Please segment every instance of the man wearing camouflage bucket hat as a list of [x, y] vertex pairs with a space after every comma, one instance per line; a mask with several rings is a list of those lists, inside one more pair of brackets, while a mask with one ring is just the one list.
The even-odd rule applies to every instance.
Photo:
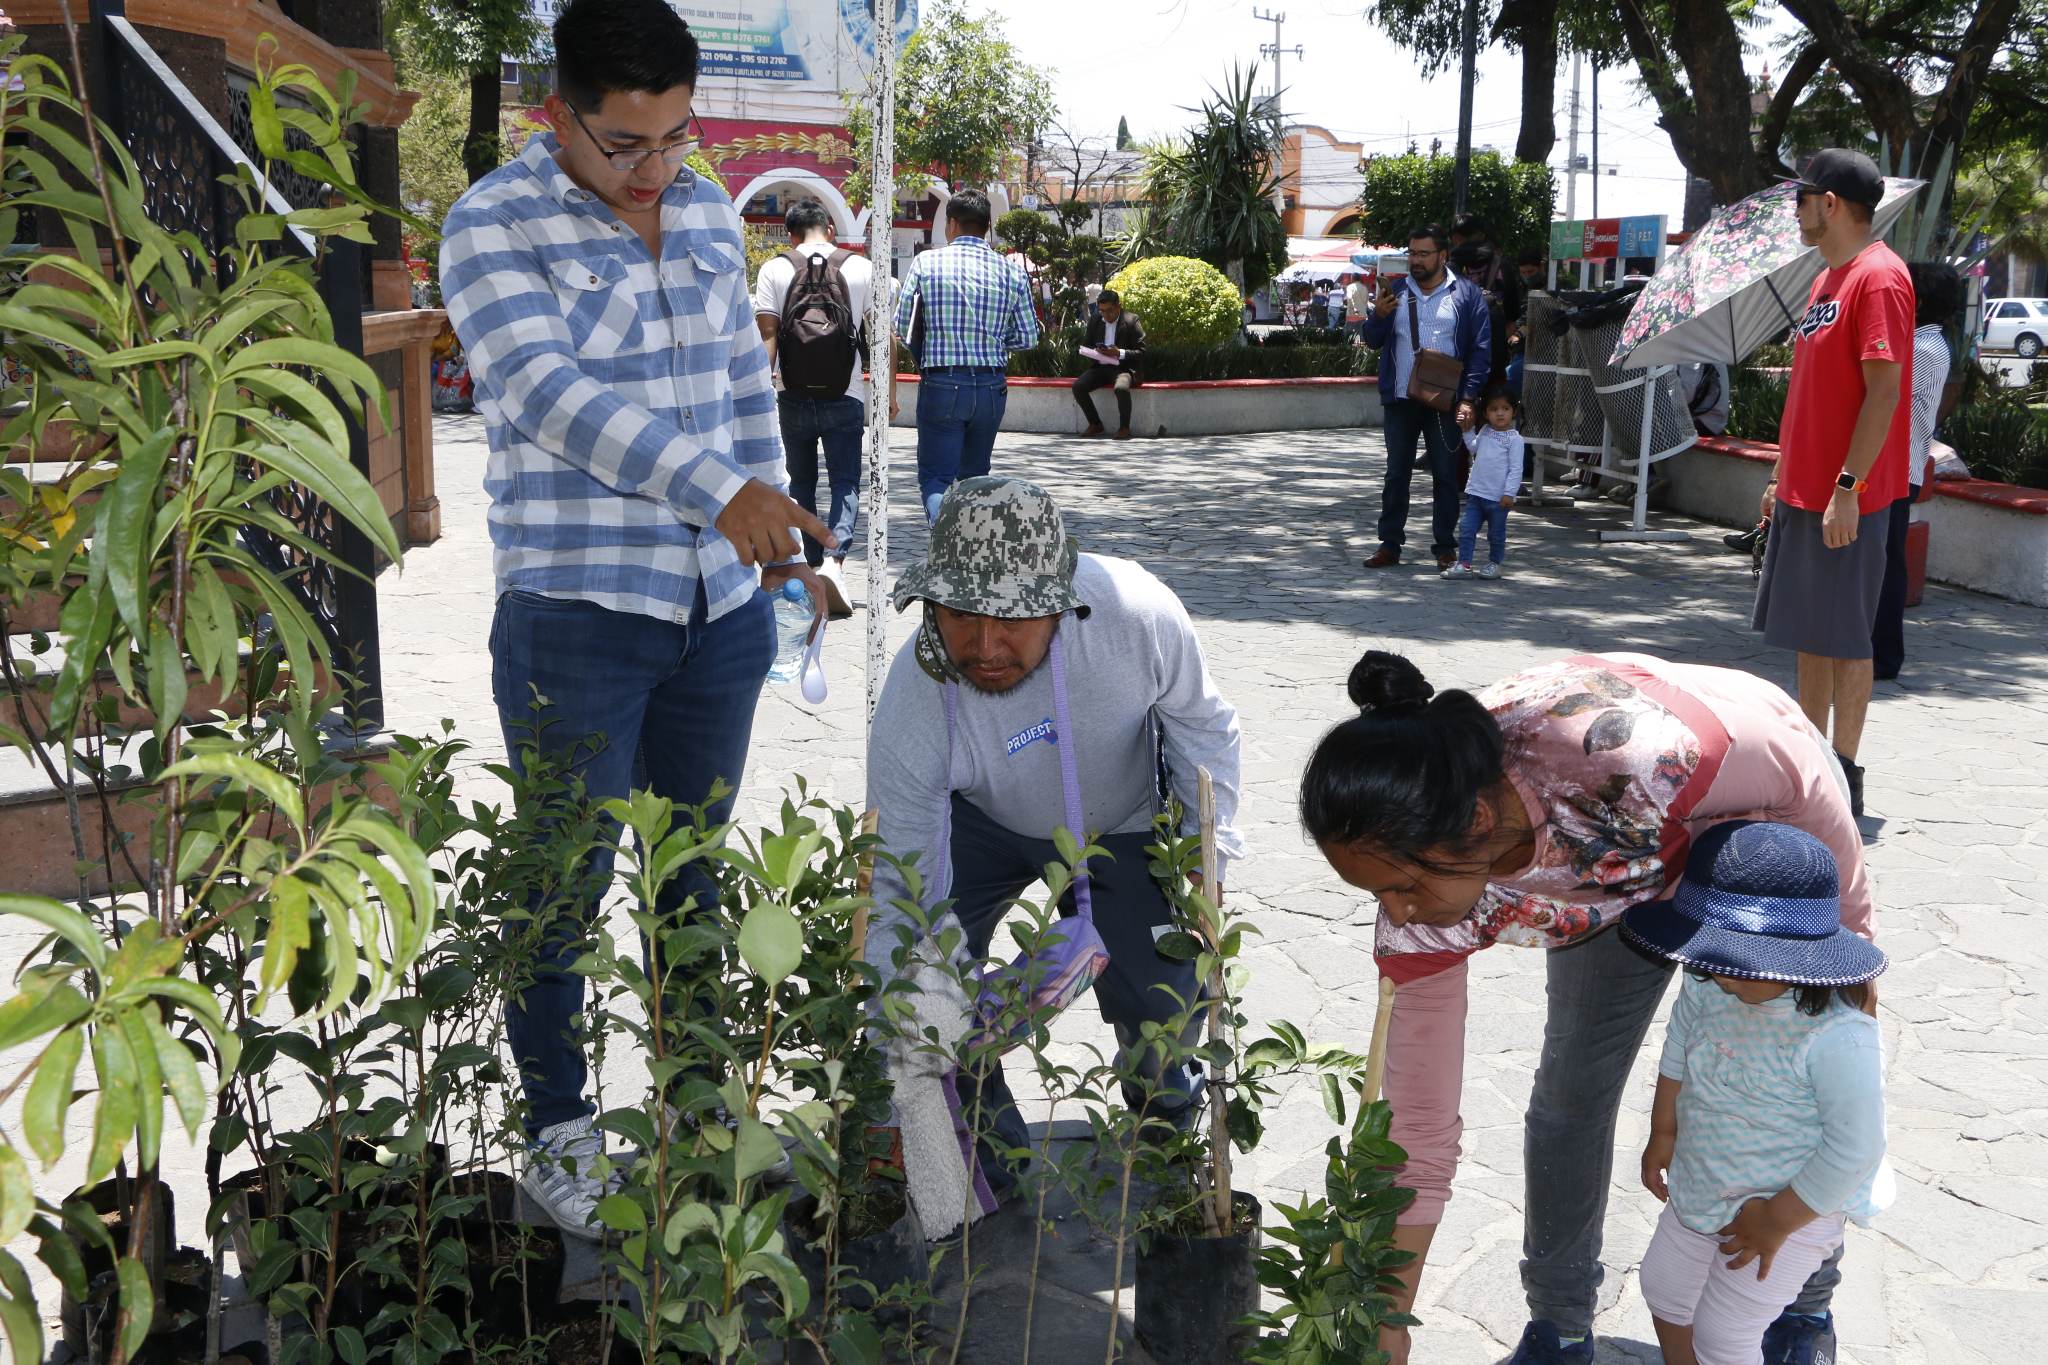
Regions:
[[[1233, 826], [1239, 788], [1239, 731], [1235, 710], [1216, 691], [1186, 609], [1164, 583], [1135, 562], [1079, 552], [1050, 496], [1016, 478], [963, 479], [946, 494], [932, 528], [929, 555], [903, 572], [894, 592], [895, 607], [921, 606], [921, 628], [895, 658], [879, 700], [868, 755], [868, 801], [888, 853], [918, 860], [926, 909], [950, 897], [967, 954], [983, 957], [1005, 909], [1058, 857], [1053, 831], [1078, 823], [1112, 858], [1090, 860], [1086, 901], [1110, 961], [1093, 984], [1098, 1008], [1126, 1047], [1136, 1042], [1144, 1022], [1166, 1020], [1197, 990], [1192, 963], [1163, 957], [1154, 944], [1171, 917], [1165, 895], [1149, 874], [1146, 851], [1165, 790], [1194, 811], [1197, 767], [1207, 767], [1214, 781], [1220, 856], [1241, 857], [1244, 844]], [[893, 901], [910, 896], [901, 873], [885, 858], [876, 860], [869, 960], [901, 967], [918, 929]], [[981, 1084], [981, 1100], [1000, 1145], [1026, 1147], [1025, 1124], [998, 1069]], [[1015, 1179], [983, 1144], [981, 1168], [999, 1196]], [[1192, 1098], [1194, 1078], [1174, 1077], [1174, 1087]]]

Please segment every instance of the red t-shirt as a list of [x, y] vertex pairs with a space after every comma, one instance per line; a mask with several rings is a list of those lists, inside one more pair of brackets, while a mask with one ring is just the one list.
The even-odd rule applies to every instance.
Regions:
[[1896, 253], [1882, 241], [1871, 244], [1845, 265], [1823, 271], [1812, 287], [1806, 312], [1795, 330], [1792, 376], [1779, 436], [1782, 451], [1778, 497], [1792, 506], [1816, 513], [1824, 512], [1836, 489], [1866, 391], [1861, 365], [1866, 360], [1890, 361], [1901, 366], [1899, 397], [1883, 447], [1859, 499], [1859, 513], [1867, 515], [1906, 495], [1909, 457], [1915, 298], [1908, 270]]

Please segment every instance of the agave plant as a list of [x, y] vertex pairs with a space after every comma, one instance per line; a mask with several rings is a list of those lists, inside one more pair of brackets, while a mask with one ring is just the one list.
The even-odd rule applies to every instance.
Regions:
[[1283, 136], [1276, 104], [1255, 92], [1255, 72], [1234, 66], [1221, 91], [1214, 89], [1197, 112], [1201, 119], [1182, 142], [1169, 144], [1149, 154], [1144, 196], [1153, 209], [1140, 220], [1126, 246], [1127, 258], [1171, 253], [1196, 256], [1224, 271], [1242, 291], [1262, 288], [1286, 261], [1286, 235], [1276, 203]]

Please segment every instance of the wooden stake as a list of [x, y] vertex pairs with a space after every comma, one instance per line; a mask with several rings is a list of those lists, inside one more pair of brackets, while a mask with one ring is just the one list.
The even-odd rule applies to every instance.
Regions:
[[[1204, 936], [1218, 959], [1210, 975], [1208, 1032], [1212, 1057], [1225, 1055], [1223, 1010], [1226, 984], [1219, 939], [1222, 921], [1219, 861], [1216, 843], [1216, 816], [1212, 775], [1205, 767], [1197, 767], [1202, 891], [1214, 909], [1214, 925], [1204, 924]], [[1213, 1201], [1211, 1216], [1215, 1236], [1228, 1236], [1233, 1224], [1231, 1152], [1227, 1123], [1227, 1090], [1221, 1064], [1210, 1061], [1209, 1092]]]
[[1385, 1065], [1386, 1040], [1395, 998], [1396, 986], [1393, 978], [1383, 975], [1380, 980], [1378, 1000], [1371, 1038], [1364, 1088], [1360, 1103], [1369, 1104], [1378, 1099], [1382, 1087]]
[[[871, 908], [863, 904], [855, 910], [850, 929], [850, 937], [855, 959], [863, 961]], [[857, 895], [868, 897], [872, 892], [874, 854], [871, 849], [860, 857], [856, 883]], [[871, 808], [863, 813], [860, 823], [860, 835], [873, 836], [878, 830], [879, 812]]]

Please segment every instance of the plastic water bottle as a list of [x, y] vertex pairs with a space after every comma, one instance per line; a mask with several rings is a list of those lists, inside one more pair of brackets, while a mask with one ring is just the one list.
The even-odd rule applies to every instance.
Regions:
[[774, 663], [768, 674], [768, 680], [777, 683], [789, 683], [799, 678], [810, 633], [816, 621], [813, 603], [803, 583], [793, 578], [785, 581], [774, 596], [773, 605], [777, 636], [777, 649]]

